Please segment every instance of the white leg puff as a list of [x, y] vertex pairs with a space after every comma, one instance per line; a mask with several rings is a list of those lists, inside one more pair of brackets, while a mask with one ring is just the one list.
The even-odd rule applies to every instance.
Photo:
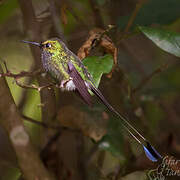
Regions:
[[62, 80], [60, 86], [60, 87], [62, 90], [71, 91], [75, 90], [76, 88], [72, 80], [72, 78], [68, 80]]

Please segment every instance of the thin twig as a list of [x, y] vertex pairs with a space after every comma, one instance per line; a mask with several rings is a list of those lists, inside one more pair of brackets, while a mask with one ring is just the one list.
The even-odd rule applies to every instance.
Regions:
[[[22, 91], [20, 99], [18, 104], [18, 108], [21, 113], [23, 109], [23, 108], [26, 103], [26, 102], [28, 95], [28, 91], [24, 91], [26, 90]], [[28, 77], [26, 81], [26, 84], [32, 84], [33, 82], [33, 77]], [[32, 66], [30, 71], [33, 72], [35, 71], [35, 69], [34, 65]]]
[[33, 77], [43, 72], [40, 70], [35, 71], [31, 72], [23, 71], [19, 73], [16, 74], [11, 72], [10, 71], [7, 67], [6, 63], [4, 61], [4, 64], [6, 71], [5, 73], [0, 73], [0, 77], [9, 77], [14, 78], [15, 81], [18, 86], [22, 88], [35, 89], [39, 91], [39, 93], [42, 89], [54, 87], [52, 86], [56, 85], [52, 83], [42, 86], [38, 86], [34, 84], [30, 85], [26, 85], [21, 83], [19, 80], [20, 78], [27, 77]]
[[104, 28], [104, 24], [100, 11], [96, 1], [94, 0], [89, 0], [89, 2], [93, 12], [94, 20], [96, 26], [102, 28]]
[[7, 65], [5, 61], [3, 62], [5, 67], [6, 72], [4, 73], [0, 73], [0, 77], [9, 77], [18, 78], [29, 77], [33, 77], [37, 75], [42, 73], [43, 71], [39, 69], [40, 70], [36, 70], [31, 72], [26, 71], [22, 71], [19, 73], [14, 73], [10, 72], [8, 68], [7, 69]]
[[72, 8], [70, 3], [68, 3], [67, 9], [76, 20], [77, 22], [78, 23], [82, 26], [87, 27], [85, 28], [90, 29], [90, 25], [89, 24], [84, 22], [84, 20], [77, 15], [73, 8]]
[[166, 69], [168, 68], [169, 64], [170, 63], [165, 63], [167, 64], [164, 64], [160, 67], [158, 68], [154, 71], [148, 76], [143, 79], [139, 84], [137, 87], [132, 90], [132, 93], [135, 94], [143, 88], [154, 76], [162, 72]]
[[50, 88], [54, 86], [54, 84], [52, 83], [42, 86], [38, 86], [34, 84], [30, 85], [26, 85], [19, 82], [18, 79], [14, 78], [16, 79], [14, 79], [17, 85], [22, 88], [30, 89], [34, 89], [39, 91], [39, 92], [44, 89], [46, 88]]
[[60, 128], [60, 126], [56, 126], [42, 122], [35, 120], [22, 114], [23, 115], [21, 115], [23, 119], [27, 121], [41, 126], [45, 128], [49, 128], [57, 130], [61, 129]]
[[146, 1], [147, 0], [139, 0], [136, 5], [135, 9], [133, 10], [132, 14], [129, 19], [127, 24], [122, 35], [120, 39], [124, 39], [125, 38], [127, 34], [135, 19], [139, 11]]
[[65, 42], [66, 42], [66, 40], [63, 34], [63, 27], [60, 19], [58, 13], [57, 8], [55, 2], [55, 0], [49, 0], [49, 8], [51, 15], [54, 27], [59, 37]]
[[97, 36], [97, 38], [92, 42], [91, 49], [95, 48], [105, 35], [114, 28], [116, 27], [112, 25], [108, 25], [107, 29], [106, 29], [102, 32], [98, 33], [101, 35]]
[[48, 141], [41, 151], [40, 154], [41, 159], [45, 162], [48, 157], [48, 151], [51, 147], [58, 139], [61, 135], [64, 130], [66, 130], [74, 132], [80, 132], [77, 130], [70, 129], [66, 127], [61, 127]]
[[98, 143], [94, 144], [94, 145], [90, 150], [88, 154], [85, 159], [86, 161], [87, 167], [89, 165], [95, 154], [99, 149], [99, 143]]
[[40, 155], [41, 159], [45, 162], [48, 157], [48, 149], [57, 141], [59, 137], [62, 133], [63, 132], [59, 130], [59, 131], [56, 132], [50, 139], [42, 150], [41, 149]]
[[136, 17], [138, 12], [139, 12], [140, 8], [142, 7], [145, 2], [145, 0], [139, 0], [137, 3], [135, 8], [130, 18], [129, 19], [128, 23], [124, 31], [124, 33], [127, 33], [132, 25]]

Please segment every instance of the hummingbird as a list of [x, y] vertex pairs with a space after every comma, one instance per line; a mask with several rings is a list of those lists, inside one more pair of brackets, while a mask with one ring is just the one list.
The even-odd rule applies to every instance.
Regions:
[[52, 38], [42, 42], [22, 41], [25, 43], [31, 44], [39, 47], [41, 51], [41, 55], [42, 65], [45, 71], [49, 73], [58, 83], [61, 90], [66, 91], [77, 91], [86, 103], [90, 106], [92, 105], [92, 94], [95, 94], [99, 99], [108, 109], [110, 111], [116, 115], [121, 122], [125, 130], [142, 146], [146, 156], [151, 161], [155, 162], [163, 158], [152, 145], [148, 142], [144, 136], [140, 134], [138, 130], [132, 126], [127, 118], [116, 110], [111, 105], [106, 99], [101, 92], [95, 85], [93, 78], [86, 67], [84, 66], [82, 61], [71, 51], [67, 47], [63, 41], [58, 38]]

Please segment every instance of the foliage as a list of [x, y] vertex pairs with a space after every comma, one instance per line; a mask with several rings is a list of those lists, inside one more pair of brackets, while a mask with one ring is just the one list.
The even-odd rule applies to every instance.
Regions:
[[112, 68], [113, 64], [113, 59], [111, 55], [106, 55], [102, 57], [88, 57], [83, 60], [83, 64], [85, 65], [92, 76], [96, 86], [97, 88], [99, 85], [100, 81], [103, 74], [106, 73], [106, 74], [110, 72]]
[[[148, 26], [155, 23], [155, 24], [166, 25], [171, 23], [175, 21], [179, 18], [179, 11], [180, 1], [178, 0], [150, 0], [146, 2], [145, 3], [138, 13], [134, 22], [133, 23], [133, 27], [140, 25]], [[130, 16], [121, 16], [123, 17], [119, 17], [118, 22], [119, 28], [124, 28], [127, 23]]]
[[179, 33], [171, 32], [166, 30], [154, 28], [144, 27], [139, 27], [140, 30], [150, 39], [158, 46], [162, 49], [178, 57], [180, 57], [180, 35]]

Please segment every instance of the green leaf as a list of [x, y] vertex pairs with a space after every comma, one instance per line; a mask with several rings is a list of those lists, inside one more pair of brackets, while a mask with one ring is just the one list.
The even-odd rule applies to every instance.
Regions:
[[178, 57], [180, 57], [180, 35], [179, 33], [171, 32], [166, 30], [154, 28], [144, 27], [139, 27], [140, 31], [141, 31], [150, 39], [159, 47], [165, 51], [166, 51]]
[[96, 87], [98, 87], [102, 76], [105, 73], [109, 73], [111, 70], [113, 66], [113, 57], [110, 55], [106, 55], [102, 57], [94, 56], [88, 57], [83, 60], [83, 64], [88, 68], [88, 70], [93, 77]]
[[[172, 23], [174, 21], [180, 17], [180, 0], [150, 0], [146, 3], [145, 3], [138, 13], [133, 24], [134, 25], [141, 25], [146, 26], [150, 25], [154, 23], [163, 25]], [[118, 24], [119, 28], [124, 28], [128, 21], [130, 16], [123, 16], [118, 19]]]

